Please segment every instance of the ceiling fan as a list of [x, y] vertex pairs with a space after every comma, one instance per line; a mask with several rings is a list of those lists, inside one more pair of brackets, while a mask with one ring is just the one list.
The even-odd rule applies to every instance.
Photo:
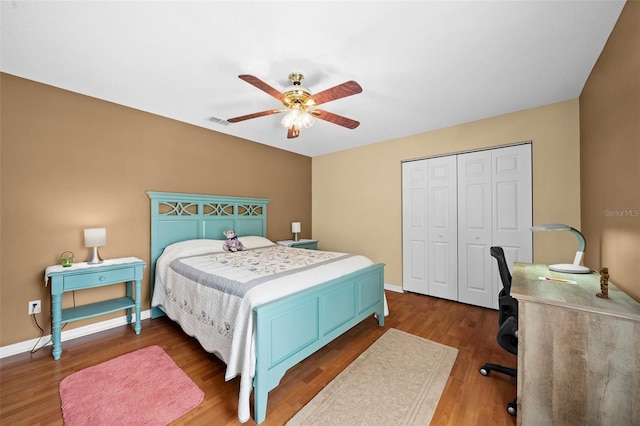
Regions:
[[272, 109], [232, 118], [226, 121], [233, 123], [264, 116], [285, 112], [287, 112], [280, 123], [287, 128], [287, 138], [295, 138], [299, 136], [300, 130], [312, 126], [315, 117], [350, 129], [354, 129], [359, 126], [360, 122], [336, 114], [315, 108], [315, 106], [331, 101], [363, 92], [361, 87], [356, 81], [348, 81], [313, 95], [308, 89], [301, 85], [304, 77], [301, 73], [293, 72], [289, 76], [292, 85], [288, 87], [282, 93], [255, 76], [245, 74], [237, 76], [241, 79], [279, 100], [283, 105], [285, 109]]

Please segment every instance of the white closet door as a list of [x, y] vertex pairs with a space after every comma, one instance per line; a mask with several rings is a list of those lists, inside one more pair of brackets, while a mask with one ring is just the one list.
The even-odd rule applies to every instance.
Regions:
[[495, 261], [490, 255], [490, 246], [503, 246], [510, 269], [515, 261], [532, 262], [532, 207], [531, 144], [515, 146], [426, 159], [403, 163], [403, 290], [459, 301], [464, 303], [498, 309], [497, 294], [502, 286]]
[[[532, 233], [529, 229], [532, 225], [532, 181], [531, 158], [531, 145], [527, 144], [497, 149], [493, 154], [493, 228], [493, 245], [503, 247], [507, 263], [512, 271], [514, 261], [532, 263]], [[495, 261], [493, 262], [494, 291], [496, 295], [502, 287]], [[496, 299], [494, 307], [498, 308]]]
[[446, 156], [426, 160], [428, 173], [427, 195], [428, 257], [428, 289], [429, 295], [452, 300], [458, 300], [457, 263], [457, 166], [455, 156]]
[[427, 244], [428, 230], [426, 221], [427, 217], [427, 190], [427, 179], [428, 173], [426, 160], [402, 163], [402, 196], [403, 236], [403, 289], [407, 291], [428, 294], [427, 255]]
[[487, 307], [493, 307], [498, 294], [494, 292], [491, 258], [488, 250], [492, 243], [492, 175], [491, 171], [492, 159], [492, 152], [488, 150], [458, 155], [458, 301], [465, 303]]

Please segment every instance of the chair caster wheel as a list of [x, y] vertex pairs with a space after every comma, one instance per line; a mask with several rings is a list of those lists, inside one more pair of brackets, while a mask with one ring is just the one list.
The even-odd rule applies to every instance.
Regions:
[[489, 370], [488, 370], [484, 368], [480, 368], [480, 371], [479, 369], [480, 374], [484, 376], [488, 376], [489, 374]]
[[515, 416], [517, 415], [517, 407], [514, 403], [511, 403], [507, 404], [507, 411], [510, 415]]

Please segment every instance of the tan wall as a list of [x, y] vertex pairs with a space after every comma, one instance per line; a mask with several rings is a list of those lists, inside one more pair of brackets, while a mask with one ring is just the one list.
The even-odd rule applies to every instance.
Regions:
[[[509, 144], [532, 140], [533, 154], [533, 224], [557, 222], [580, 228], [580, 205], [579, 118], [578, 99], [568, 101], [496, 117], [350, 150], [313, 158], [313, 237], [318, 239], [321, 249], [338, 250], [365, 254], [377, 262], [385, 262], [385, 283], [402, 286], [401, 162], [405, 160]], [[537, 233], [534, 237], [534, 261], [542, 263], [571, 263], [577, 247], [576, 239], [569, 233], [548, 233]]]
[[[77, 261], [85, 261], [89, 254], [83, 243], [83, 229], [89, 227], [106, 227], [108, 245], [99, 250], [104, 258], [135, 256], [148, 261], [150, 235], [149, 200], [145, 192], [151, 190], [269, 198], [268, 215], [268, 237], [274, 240], [291, 238], [290, 222], [295, 219], [307, 225], [300, 237], [311, 238], [311, 159], [306, 157], [211, 131], [4, 74], [1, 78], [1, 254], [0, 347], [38, 337], [38, 330], [27, 313], [28, 301], [42, 299], [44, 312], [37, 317], [48, 335], [50, 328], [50, 296], [43, 280], [45, 266], [58, 263], [59, 254], [68, 249], [75, 253]], [[80, 304], [121, 293], [124, 285], [76, 292], [76, 303]], [[149, 309], [149, 268], [146, 268], [143, 286], [143, 309]], [[68, 325], [64, 330], [122, 315], [118, 313]], [[65, 308], [72, 303], [71, 296], [64, 299]]]
[[626, 3], [619, 19], [580, 96], [581, 151], [582, 222], [587, 244], [586, 262], [594, 268], [609, 267], [610, 280], [640, 301], [640, 177], [640, 1], [631, 1]]

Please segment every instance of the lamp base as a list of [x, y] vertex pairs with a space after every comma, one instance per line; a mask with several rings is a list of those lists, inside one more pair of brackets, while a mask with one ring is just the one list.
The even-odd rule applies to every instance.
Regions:
[[294, 241], [297, 241], [295, 242], [299, 241], [298, 233], [294, 233]]
[[549, 270], [556, 272], [576, 274], [586, 274], [591, 273], [591, 269], [585, 266], [572, 264], [557, 264], [553, 265], [549, 265]]
[[93, 247], [92, 257], [88, 260], [87, 261], [88, 264], [98, 264], [103, 263], [103, 260], [100, 256], [98, 251], [98, 247]]

